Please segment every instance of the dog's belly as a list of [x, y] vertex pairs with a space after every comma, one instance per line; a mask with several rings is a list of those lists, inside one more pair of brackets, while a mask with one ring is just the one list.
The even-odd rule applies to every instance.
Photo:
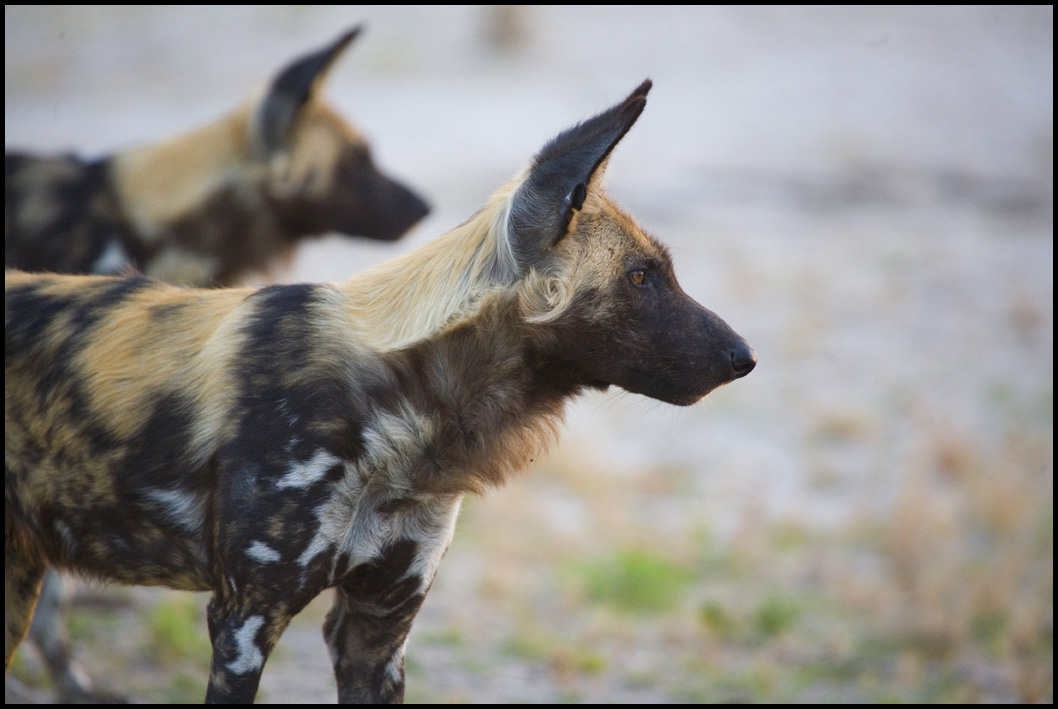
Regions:
[[207, 550], [203, 533], [203, 504], [192, 495], [150, 488], [113, 504], [93, 504], [86, 500], [83, 506], [74, 508], [43, 504], [36, 510], [37, 530], [49, 561], [58, 567], [125, 584], [140, 585], [157, 585], [184, 590], [207, 590], [211, 588]]

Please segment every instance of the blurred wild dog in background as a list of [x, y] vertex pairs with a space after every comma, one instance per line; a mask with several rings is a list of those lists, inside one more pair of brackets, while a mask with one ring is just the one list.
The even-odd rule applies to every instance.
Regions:
[[614, 107], [560, 134], [464, 224], [411, 253], [335, 284], [306, 284], [219, 290], [177, 288], [140, 276], [5, 275], [6, 653], [8, 661], [26, 629], [45, 566], [51, 564], [119, 582], [212, 592], [207, 618], [214, 653], [206, 701], [252, 701], [266, 659], [290, 620], [324, 589], [336, 590], [323, 630], [336, 673], [339, 701], [399, 702], [404, 698], [404, 642], [452, 536], [462, 497], [502, 483], [554, 443], [566, 402], [584, 390], [614, 387], [687, 406], [755, 368], [755, 352], [724, 321], [680, 290], [668, 251], [607, 197], [600, 182], [612, 150], [639, 117], [651, 85], [648, 80]]
[[5, 267], [23, 270], [69, 273], [116, 273], [131, 266], [152, 277], [172, 283], [207, 287], [235, 285], [246, 276], [290, 259], [300, 240], [333, 232], [379, 240], [396, 240], [429, 212], [427, 203], [408, 188], [379, 171], [363, 138], [322, 99], [321, 86], [331, 66], [360, 31], [358, 26], [325, 47], [294, 61], [279, 72], [264, 95], [211, 123], [164, 141], [89, 160], [70, 155], [42, 156], [7, 150], [5, 157]]
[[[361, 30], [357, 26], [322, 48], [293, 61], [279, 72], [264, 95], [212, 123], [164, 141], [89, 161], [72, 155], [42, 156], [9, 150], [5, 157], [5, 267], [25, 270], [70, 273], [118, 273], [132, 268], [167, 282], [204, 287], [235, 285], [245, 277], [287, 265], [301, 239], [332, 232], [386, 241], [400, 238], [429, 211], [427, 203], [414, 192], [379, 171], [362, 136], [324, 101], [321, 87], [331, 67]], [[98, 692], [72, 661], [70, 643], [61, 622], [62, 592], [58, 574], [48, 571], [30, 634], [45, 660], [59, 698], [65, 702], [97, 698], [113, 701], [118, 697]]]

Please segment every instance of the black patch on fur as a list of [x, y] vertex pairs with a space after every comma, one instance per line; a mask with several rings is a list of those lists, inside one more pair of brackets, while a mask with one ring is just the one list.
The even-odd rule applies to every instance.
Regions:
[[422, 582], [418, 576], [407, 576], [411, 566], [416, 557], [417, 543], [408, 539], [402, 539], [385, 548], [379, 556], [371, 561], [353, 567], [345, 576], [342, 587], [351, 597], [359, 602], [369, 604], [381, 610], [394, 611], [418, 596], [417, 592]]
[[72, 327], [67, 339], [80, 337], [106, 315], [111, 307], [118, 305], [151, 283], [150, 279], [140, 276], [97, 282], [89, 297], [84, 297], [87, 289], [68, 294], [44, 293], [42, 287], [50, 283], [29, 283], [5, 289], [5, 357], [10, 357], [26, 348], [31, 348], [39, 345], [39, 338], [59, 316], [69, 316], [68, 321]]
[[406, 498], [396, 498], [387, 501], [378, 506], [378, 512], [385, 514], [389, 514], [398, 513], [411, 507], [416, 504], [414, 500]]
[[[140, 431], [130, 441], [111, 441], [110, 453], [122, 453], [108, 472], [117, 500], [103, 505], [98, 499], [91, 478], [71, 475], [67, 485], [82, 486], [80, 493], [75, 490], [66, 495], [83, 501], [83, 507], [53, 509], [45, 502], [42, 517], [45, 529], [52, 519], [60, 519], [69, 529], [78, 551], [71, 558], [85, 571], [107, 575], [119, 570], [118, 579], [133, 580], [144, 574], [153, 579], [194, 576], [202, 586], [206, 583], [207, 570], [203, 565], [206, 541], [202, 535], [210, 495], [210, 472], [206, 465], [188, 468], [187, 455], [191, 442], [192, 408], [178, 394], [160, 397]], [[150, 492], [192, 495], [201, 503], [195, 511], [202, 514], [201, 527], [188, 528], [180, 517], [174, 518], [163, 500], [152, 498]], [[64, 548], [58, 544], [50, 549], [58, 559], [63, 557]]]
[[[241, 395], [238, 409], [243, 412], [236, 456], [281, 468], [292, 458], [307, 460], [322, 447], [343, 460], [354, 461], [363, 453], [362, 424], [350, 416], [349, 402], [356, 399], [342, 371], [333, 371], [333, 364], [320, 366], [318, 350], [326, 336], [316, 331], [313, 311], [318, 287], [310, 284], [265, 287], [250, 297], [257, 307], [245, 325], [246, 341], [238, 365]], [[241, 449], [242, 445], [269, 446], [268, 450]], [[294, 440], [293, 448], [283, 449], [282, 444]]]
[[134, 439], [129, 441], [127, 453], [122, 464], [124, 469], [117, 473], [117, 482], [125, 488], [130, 497], [139, 494], [146, 488], [201, 492], [207, 490], [211, 482], [206, 468], [188, 469], [187, 464], [187, 452], [191, 450], [194, 404], [177, 393], [173, 393], [155, 398], [153, 410]]
[[38, 156], [25, 153], [5, 152], [5, 267], [34, 272], [88, 273], [112, 241], [118, 241], [133, 259], [135, 246], [128, 237], [129, 232], [117, 200], [110, 187], [106, 159], [87, 161], [72, 155], [58, 156]]
[[324, 48], [308, 54], [290, 64], [277, 75], [262, 106], [260, 116], [262, 134], [268, 149], [279, 150], [284, 146], [298, 112], [311, 96], [317, 83], [336, 59], [361, 30], [359, 26], [344, 33], [336, 41]]
[[175, 302], [158, 305], [149, 306], [149, 314], [152, 321], [159, 326], [164, 327], [168, 326], [167, 321], [187, 309], [188, 304], [185, 302]]
[[24, 357], [23, 352], [37, 347], [42, 333], [47, 330], [55, 319], [64, 314], [66, 310], [75, 299], [68, 296], [42, 293], [38, 283], [31, 283], [5, 289], [5, 361], [16, 361]]
[[315, 299], [316, 285], [300, 284], [267, 286], [250, 295], [250, 301], [255, 307], [244, 329], [248, 337], [245, 354], [254, 365], [267, 369], [278, 359], [286, 361], [288, 357], [307, 357], [311, 330], [309, 326], [312, 321], [310, 309]]

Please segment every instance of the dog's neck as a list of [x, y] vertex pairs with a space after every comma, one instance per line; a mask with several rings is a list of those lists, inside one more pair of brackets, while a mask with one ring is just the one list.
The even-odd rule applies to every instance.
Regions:
[[476, 492], [502, 483], [508, 476], [523, 469], [554, 445], [566, 402], [583, 387], [562, 375], [562, 363], [546, 363], [530, 343], [533, 337], [516, 317], [517, 305], [508, 299], [493, 298], [471, 319], [404, 349], [387, 352], [382, 358], [395, 380], [389, 405], [397, 409], [403, 419], [416, 418], [431, 454], [421, 457], [429, 463], [412, 481], [416, 490], [437, 494]]
[[366, 342], [371, 349], [382, 352], [405, 349], [477, 317], [482, 306], [495, 296], [510, 293], [517, 276], [513, 256], [506, 247], [502, 236], [505, 195], [497, 194], [488, 205], [465, 223], [415, 250], [356, 275], [339, 285], [344, 300], [349, 326], [361, 342]]

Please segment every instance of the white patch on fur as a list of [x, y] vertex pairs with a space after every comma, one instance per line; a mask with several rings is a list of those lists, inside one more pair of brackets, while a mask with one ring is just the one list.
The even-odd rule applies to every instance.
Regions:
[[107, 243], [106, 247], [103, 252], [90, 267], [89, 271], [93, 274], [110, 274], [119, 273], [123, 271], [132, 263], [132, 259], [119, 241], [115, 238], [111, 238]]
[[255, 642], [254, 638], [258, 631], [263, 625], [265, 621], [264, 616], [257, 615], [247, 618], [242, 627], [234, 634], [238, 650], [238, 657], [227, 666], [228, 670], [236, 674], [245, 674], [249, 672], [258, 671], [262, 668], [264, 661], [264, 655]]
[[[347, 568], [373, 561], [390, 545], [402, 539], [416, 541], [419, 550], [407, 573], [422, 578], [423, 590], [429, 586], [452, 537], [462, 497], [458, 495], [427, 496], [414, 492], [413, 480], [433, 433], [433, 423], [406, 404], [397, 413], [377, 412], [363, 428], [364, 454], [355, 466], [347, 464], [345, 474], [335, 485], [333, 495], [314, 510], [319, 526], [315, 535], [297, 559], [302, 568], [330, 550], [330, 581], [334, 583], [339, 557], [347, 554]], [[378, 513], [379, 506], [398, 499], [408, 500], [407, 508], [389, 513]]]
[[[289, 407], [288, 400], [284, 398], [279, 402], [279, 412], [286, 420], [290, 429], [295, 429], [300, 417], [297, 413], [291, 411]], [[292, 442], [297, 439], [292, 439]]]
[[325, 450], [321, 449], [306, 463], [293, 462], [288, 473], [275, 484], [279, 488], [304, 488], [320, 480], [333, 465], [341, 460]]
[[63, 548], [68, 552], [73, 552], [77, 547], [75, 538], [72, 531], [66, 523], [60, 520], [53, 521], [53, 528], [60, 538]]
[[[347, 468], [346, 475], [339, 481], [331, 498], [315, 510], [320, 525], [315, 536], [299, 557], [299, 563], [304, 567], [331, 546], [350, 555], [350, 564], [361, 563], [375, 557], [392, 537], [389, 517], [375, 514], [374, 505], [380, 501], [377, 495], [368, 500], [374, 490], [381, 494], [383, 500], [411, 493], [411, 467], [420, 459], [433, 427], [429, 420], [404, 405], [398, 416], [380, 410], [363, 429], [364, 455], [355, 468]], [[311, 464], [325, 452], [321, 451], [306, 466]]]
[[399, 518], [401, 536], [415, 540], [418, 544], [417, 554], [409, 570], [410, 574], [418, 575], [422, 580], [421, 590], [425, 592], [430, 585], [454, 534], [462, 496], [452, 498], [439, 498]]
[[[520, 269], [514, 251], [509, 227], [514, 204], [514, 196], [517, 191], [512, 191], [507, 197], [502, 210], [497, 211], [499, 215], [492, 227], [496, 234], [497, 244], [496, 248], [497, 270], [505, 283], [518, 279]], [[528, 174], [528, 169], [519, 178], [524, 182]]]
[[262, 563], [270, 563], [279, 561], [281, 557], [279, 552], [260, 541], [254, 541], [246, 551], [246, 554], [251, 558]]
[[[313, 539], [299, 557], [298, 562], [302, 567], [307, 566], [313, 558], [324, 552], [330, 545], [329, 540], [318, 530]], [[323, 505], [317, 511], [317, 517], [321, 516], [321, 512]]]
[[151, 261], [147, 273], [151, 277], [170, 283], [181, 285], [194, 285], [213, 282], [220, 269], [221, 260], [217, 257], [207, 257], [200, 253], [191, 251], [175, 244], [171, 244], [163, 247]]
[[201, 532], [204, 516], [203, 499], [185, 491], [177, 490], [167, 490], [154, 488], [145, 490], [144, 494], [150, 499], [162, 506], [164, 513], [174, 522], [183, 529], [194, 532]]
[[395, 414], [380, 410], [364, 427], [362, 434], [365, 446], [364, 455], [358, 466], [363, 478], [369, 481], [384, 484], [396, 491], [413, 489], [413, 467], [422, 462], [424, 452], [430, 444], [435, 434], [434, 422], [416, 411], [406, 401]]
[[389, 676], [391, 680], [394, 684], [400, 684], [403, 680], [403, 675], [401, 670], [407, 642], [406, 640], [401, 646], [391, 657], [386, 666], [385, 671]]

